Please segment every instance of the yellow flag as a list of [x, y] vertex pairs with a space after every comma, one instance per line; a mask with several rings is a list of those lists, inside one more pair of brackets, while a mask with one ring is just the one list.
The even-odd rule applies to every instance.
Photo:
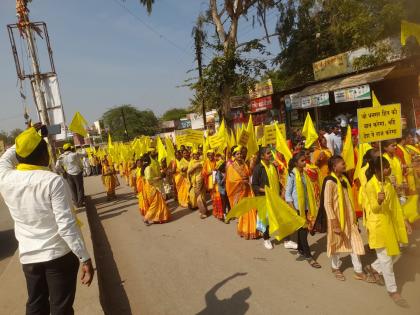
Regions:
[[354, 181], [355, 180], [359, 178], [362, 167], [363, 162], [363, 158], [367, 151], [372, 148], [370, 144], [366, 143], [360, 143], [358, 147], [358, 152], [357, 161], [353, 177]]
[[283, 136], [282, 132], [281, 132], [279, 127], [276, 123], [276, 150], [282, 154], [285, 158], [287, 162], [287, 164], [292, 157], [292, 154], [287, 144], [286, 140]]
[[402, 19], [401, 24], [401, 45], [404, 46], [406, 45], [406, 41], [408, 37], [413, 36], [417, 39], [418, 44], [420, 44], [420, 24], [412, 23]]
[[309, 113], [307, 113], [307, 114], [303, 128], [302, 133], [302, 135], [306, 138], [305, 143], [305, 148], [310, 148], [315, 141], [317, 141], [318, 137], [318, 135], [312, 121], [311, 117]]
[[355, 168], [354, 157], [354, 150], [352, 140], [351, 128], [348, 125], [347, 132], [343, 148], [342, 156], [346, 164], [346, 170], [348, 171]]
[[373, 90], [372, 91], [372, 107], [380, 107], [381, 105], [376, 96]]
[[112, 149], [114, 147], [112, 141], [111, 135], [112, 134], [108, 133], [108, 149]]
[[165, 140], [167, 155], [167, 163], [169, 166], [169, 163], [175, 160], [175, 150], [172, 142], [170, 138], [166, 137]]
[[89, 125], [88, 124], [84, 117], [79, 113], [81, 112], [76, 112], [69, 126], [68, 127], [69, 130], [82, 136], [85, 137], [87, 136], [87, 132], [85, 126]]
[[252, 119], [252, 117], [250, 114], [248, 124], [246, 129], [249, 135], [247, 146], [248, 151], [247, 156], [247, 160], [254, 155], [257, 154], [259, 149], [258, 146], [255, 134], [255, 131]]
[[158, 161], [159, 163], [164, 159], [167, 157], [167, 152], [159, 136], [157, 138], [157, 146], [156, 146], [158, 154]]

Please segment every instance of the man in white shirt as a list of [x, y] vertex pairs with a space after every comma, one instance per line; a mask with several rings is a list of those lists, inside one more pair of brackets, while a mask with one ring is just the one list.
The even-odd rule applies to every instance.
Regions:
[[85, 195], [84, 194], [83, 169], [82, 159], [87, 156], [87, 152], [83, 151], [81, 153], [75, 152], [71, 145], [67, 143], [63, 145], [64, 152], [58, 159], [56, 165], [56, 169], [64, 173], [71, 190], [73, 202], [76, 207], [82, 207], [84, 204]]
[[342, 146], [343, 142], [342, 142], [340, 126], [336, 125], [338, 126], [334, 126], [333, 131], [329, 136], [330, 140], [331, 139], [333, 151], [332, 151], [334, 155], [341, 155], [342, 151]]
[[47, 144], [38, 133], [36, 128], [32, 127], [22, 133], [16, 138], [15, 145], [6, 151], [0, 159], [0, 192], [6, 204], [15, 223], [15, 235], [19, 243], [19, 254], [27, 284], [28, 296], [26, 307], [26, 314], [73, 314], [73, 308], [79, 264], [82, 263], [82, 284], [90, 285], [94, 275], [94, 270], [81, 233], [72, 210], [70, 192], [63, 178], [48, 169], [49, 159]]

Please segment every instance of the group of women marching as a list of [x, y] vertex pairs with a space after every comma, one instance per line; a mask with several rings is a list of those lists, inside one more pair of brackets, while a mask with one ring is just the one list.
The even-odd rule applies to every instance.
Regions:
[[[303, 223], [290, 235], [284, 235], [284, 247], [297, 250], [299, 257], [314, 268], [322, 268], [312, 255], [308, 238], [316, 233], [327, 233], [327, 254], [330, 258], [333, 276], [340, 281], [346, 280], [341, 268], [341, 255], [350, 254], [354, 270], [354, 279], [384, 285], [392, 299], [401, 306], [406, 303], [398, 293], [393, 270], [393, 257], [400, 254], [400, 246], [407, 243], [412, 223], [420, 218], [418, 211], [419, 166], [420, 152], [419, 147], [415, 145], [413, 135], [406, 133], [402, 139], [360, 146], [355, 151], [355, 169], [347, 172], [345, 160], [339, 155], [334, 155], [327, 147], [326, 138], [322, 133], [313, 147], [306, 149], [302, 143], [296, 143], [291, 149], [293, 156], [289, 159], [269, 146], [260, 147], [257, 156], [249, 156], [246, 147], [236, 146], [219, 152], [211, 150], [203, 152], [201, 147], [191, 149], [180, 146], [175, 152], [175, 159], [167, 165], [165, 159], [158, 161], [158, 153], [152, 148], [137, 161], [133, 160], [114, 165], [108, 156], [104, 158], [102, 176], [109, 200], [115, 198], [115, 188], [119, 184], [116, 174], [120, 174], [137, 194], [140, 212], [146, 225], [169, 222], [171, 216], [166, 200], [175, 199], [182, 208], [198, 209], [199, 217], [205, 220], [209, 215], [207, 197], [211, 199], [213, 217], [228, 224], [230, 219], [227, 213], [241, 201], [266, 196], [268, 190], [276, 193]], [[258, 215], [258, 208], [249, 208], [238, 217], [237, 234], [244, 239], [262, 238], [264, 247], [272, 250], [271, 217]], [[363, 267], [359, 256], [366, 254], [358, 223], [359, 217], [367, 230], [369, 247], [376, 251], [377, 259], [373, 264]], [[275, 207], [274, 212], [285, 211], [280, 207]]]

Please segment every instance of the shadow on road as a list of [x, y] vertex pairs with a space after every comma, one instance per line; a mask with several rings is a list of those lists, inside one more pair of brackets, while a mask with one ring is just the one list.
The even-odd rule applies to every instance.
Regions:
[[252, 294], [251, 289], [248, 287], [241, 290], [232, 295], [232, 297], [227, 299], [219, 300], [215, 293], [229, 281], [239, 276], [244, 276], [248, 273], [237, 273], [220, 282], [208, 291], [205, 296], [206, 304], [206, 308], [197, 314], [198, 315], [230, 314], [231, 315], [242, 315], [246, 313], [249, 308], [249, 304], [246, 302]]
[[129, 300], [124, 288], [124, 281], [121, 279], [118, 268], [114, 259], [112, 250], [105, 231], [102, 225], [101, 221], [105, 218], [98, 215], [98, 213], [94, 203], [89, 196], [87, 199], [87, 215], [90, 227], [96, 265], [100, 296], [100, 301], [105, 314], [116, 315], [127, 315], [132, 314]]
[[17, 241], [15, 237], [14, 231], [13, 229], [9, 229], [9, 230], [0, 231], [0, 245], [1, 243], [0, 250], [0, 260], [4, 259], [13, 255], [14, 255], [18, 245]]

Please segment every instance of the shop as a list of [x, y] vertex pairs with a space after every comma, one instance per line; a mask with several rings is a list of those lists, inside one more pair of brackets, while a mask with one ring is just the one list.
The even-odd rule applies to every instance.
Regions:
[[306, 114], [309, 112], [319, 128], [336, 124], [357, 126], [357, 109], [372, 106], [372, 92], [374, 92], [380, 103], [384, 105], [397, 103], [401, 104], [403, 119], [406, 123], [408, 128], [415, 128], [420, 125], [420, 103], [419, 96], [420, 56], [400, 60], [375, 68], [354, 73], [346, 74], [310, 83], [297, 89], [298, 91], [284, 95], [284, 102], [287, 114], [288, 127], [297, 128], [302, 127]]

